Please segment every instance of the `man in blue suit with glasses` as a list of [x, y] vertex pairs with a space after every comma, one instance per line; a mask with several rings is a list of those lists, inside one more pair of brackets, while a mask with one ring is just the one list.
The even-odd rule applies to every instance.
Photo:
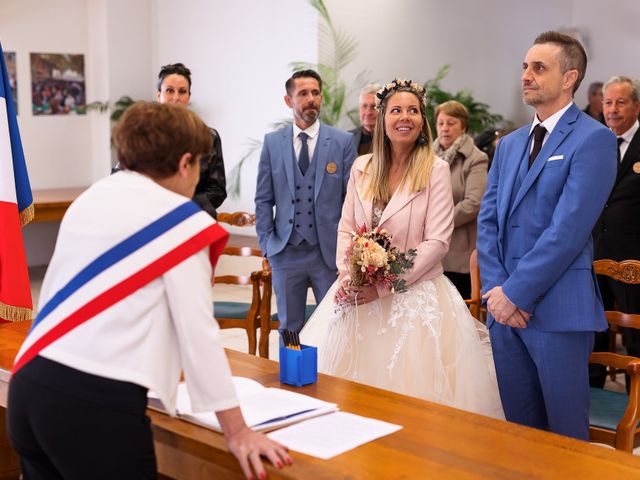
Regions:
[[319, 117], [322, 100], [322, 79], [314, 70], [303, 70], [294, 73], [286, 82], [285, 104], [293, 110], [294, 124], [266, 135], [260, 159], [255, 200], [256, 228], [262, 252], [270, 262], [281, 330], [286, 329], [300, 332], [305, 322], [305, 309], [308, 286], [311, 282], [316, 302], [320, 302], [337, 277], [336, 256], [337, 229], [352, 164], [356, 154], [352, 135], [321, 123]]
[[500, 392], [507, 420], [577, 438], [587, 440], [589, 399], [588, 359], [593, 347], [594, 333], [605, 329], [607, 325], [592, 265], [593, 253], [591, 231], [610, 193], [616, 174], [616, 137], [601, 124], [582, 112], [573, 102], [573, 96], [585, 75], [587, 60], [583, 46], [572, 37], [556, 32], [545, 32], [538, 36], [523, 61], [522, 88], [524, 102], [535, 109], [534, 122], [503, 138], [496, 149], [478, 219], [478, 259], [489, 316], [488, 320]]

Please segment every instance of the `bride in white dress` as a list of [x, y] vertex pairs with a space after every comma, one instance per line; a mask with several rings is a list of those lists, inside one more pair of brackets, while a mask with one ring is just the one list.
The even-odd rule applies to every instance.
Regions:
[[[488, 333], [485, 326], [472, 317], [459, 293], [444, 275], [441, 260], [446, 254], [453, 227], [453, 204], [448, 164], [433, 155], [431, 137], [426, 120], [424, 89], [411, 81], [395, 80], [377, 93], [379, 113], [374, 136], [373, 154], [360, 157], [354, 162], [339, 226], [337, 256], [339, 277], [300, 334], [303, 343], [318, 346], [319, 371], [385, 389], [498, 418], [504, 418], [498, 390]], [[418, 251], [413, 267], [403, 275], [409, 289], [399, 294], [379, 286], [352, 287], [344, 253], [351, 240], [351, 232], [364, 224], [369, 228], [383, 227], [393, 235], [392, 244], [404, 252], [414, 248]]]

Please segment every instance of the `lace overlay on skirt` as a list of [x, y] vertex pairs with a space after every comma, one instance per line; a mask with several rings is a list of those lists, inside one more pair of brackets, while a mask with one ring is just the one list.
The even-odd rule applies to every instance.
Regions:
[[301, 333], [303, 343], [318, 346], [319, 371], [381, 388], [498, 418], [504, 418], [498, 390], [487, 328], [471, 316], [466, 305], [456, 289], [443, 274], [432, 280], [420, 282], [409, 287], [408, 291], [384, 297], [368, 304], [357, 306], [336, 306], [333, 301], [338, 282], [333, 285]]

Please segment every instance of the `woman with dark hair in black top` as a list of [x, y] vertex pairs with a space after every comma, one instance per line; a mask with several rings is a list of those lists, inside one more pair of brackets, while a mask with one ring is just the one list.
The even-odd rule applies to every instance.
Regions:
[[[200, 168], [200, 176], [193, 199], [200, 207], [213, 217], [217, 216], [216, 210], [227, 197], [225, 171], [220, 136], [216, 129], [210, 128], [213, 141], [213, 146], [210, 154], [202, 158]], [[158, 77], [158, 82], [156, 98], [159, 103], [167, 103], [189, 105], [191, 94], [191, 70], [181, 63], [175, 63], [161, 67]], [[119, 171], [119, 164], [111, 172]]]

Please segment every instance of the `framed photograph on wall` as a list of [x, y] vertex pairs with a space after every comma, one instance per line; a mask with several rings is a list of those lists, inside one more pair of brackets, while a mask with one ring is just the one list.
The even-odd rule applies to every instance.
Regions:
[[4, 52], [4, 58], [7, 69], [9, 81], [10, 86], [13, 99], [14, 106], [16, 114], [18, 114], [18, 99], [17, 80], [16, 57], [16, 52]]
[[32, 111], [34, 115], [53, 115], [86, 114], [86, 97], [84, 63], [84, 55], [76, 54], [31, 53]]

